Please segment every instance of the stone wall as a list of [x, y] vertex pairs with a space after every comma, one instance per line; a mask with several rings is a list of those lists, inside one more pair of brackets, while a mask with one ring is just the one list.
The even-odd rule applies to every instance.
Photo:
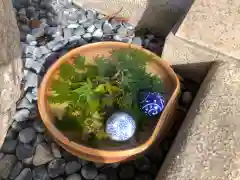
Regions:
[[0, 47], [0, 148], [2, 144], [6, 133], [8, 128], [12, 121], [12, 118], [15, 112], [15, 105], [20, 95], [20, 86], [21, 78], [22, 64], [20, 50], [20, 41], [18, 29], [14, 13], [12, 6], [12, 0], [0, 0], [0, 42], [1, 40]]
[[112, 14], [118, 12], [121, 8], [122, 10], [120, 14], [119, 12], [119, 16], [129, 18], [129, 22], [135, 25], [139, 25], [139, 27], [145, 28], [149, 28], [151, 31], [163, 36], [167, 35], [168, 33], [178, 20], [182, 17], [192, 4], [193, 0], [90, 0], [92, 1], [86, 0], [73, 0], [74, 3], [80, 6], [93, 8], [97, 10], [106, 14]]

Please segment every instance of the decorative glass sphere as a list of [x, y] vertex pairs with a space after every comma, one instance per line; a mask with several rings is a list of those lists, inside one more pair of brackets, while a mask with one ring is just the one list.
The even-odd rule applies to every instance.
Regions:
[[156, 92], [141, 92], [140, 95], [141, 95], [140, 102], [139, 102], [141, 110], [147, 115], [150, 116], [155, 116], [161, 113], [163, 110], [165, 106], [165, 102], [164, 98], [160, 93]]
[[106, 123], [106, 132], [112, 140], [119, 141], [125, 141], [129, 139], [133, 136], [136, 129], [136, 125], [135, 122], [132, 117], [128, 114], [124, 112], [117, 112], [113, 114], [112, 114], [111, 118], [110, 116]]

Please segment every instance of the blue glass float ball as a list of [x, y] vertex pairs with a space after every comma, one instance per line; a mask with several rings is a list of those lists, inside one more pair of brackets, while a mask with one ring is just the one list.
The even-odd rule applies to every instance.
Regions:
[[155, 116], [160, 114], [163, 110], [165, 106], [165, 102], [164, 98], [160, 93], [156, 92], [141, 92], [140, 95], [140, 102], [139, 102], [141, 110], [147, 115], [151, 117], [151, 116]]
[[136, 125], [135, 122], [132, 117], [128, 114], [124, 112], [117, 112], [113, 114], [112, 114], [111, 118], [110, 116], [106, 123], [106, 132], [112, 140], [119, 141], [125, 141], [131, 138], [134, 134], [136, 129]]

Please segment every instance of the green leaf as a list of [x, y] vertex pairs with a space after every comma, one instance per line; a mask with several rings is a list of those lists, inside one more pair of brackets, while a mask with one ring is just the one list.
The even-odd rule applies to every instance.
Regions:
[[68, 94], [70, 89], [69, 88], [69, 84], [67, 82], [60, 80], [53, 80], [51, 85], [51, 89], [57, 94], [61, 95], [64, 94]]
[[87, 101], [89, 109], [88, 107], [89, 111], [89, 113], [93, 113], [98, 110], [99, 110], [100, 103], [98, 98], [97, 97], [92, 95], [91, 97], [89, 94], [89, 97], [88, 95], [86, 99]]
[[104, 84], [100, 84], [95, 88], [94, 92], [102, 94], [106, 93], [105, 85]]
[[99, 140], [102, 140], [107, 138], [108, 136], [108, 134], [102, 130], [100, 132], [99, 130], [96, 134], [96, 138]]
[[114, 105], [115, 101], [115, 99], [111, 96], [106, 96], [102, 98], [101, 103], [102, 107], [112, 107]]
[[69, 80], [77, 74], [74, 67], [70, 64], [62, 64], [59, 69], [60, 69], [60, 77], [64, 80]]
[[84, 66], [86, 58], [84, 56], [81, 56], [77, 57], [77, 58], [75, 62], [75, 67], [79, 69], [81, 69], [86, 68]]

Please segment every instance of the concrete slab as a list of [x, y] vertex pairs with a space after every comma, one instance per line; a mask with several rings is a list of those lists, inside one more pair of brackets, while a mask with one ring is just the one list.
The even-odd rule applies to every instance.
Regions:
[[160, 171], [156, 180], [204, 180], [202, 179], [211, 180], [238, 180], [240, 173], [240, 120], [240, 82], [240, 62], [236, 60], [225, 62], [220, 61], [225, 61], [223, 56], [218, 56], [216, 60], [218, 61], [212, 67], [205, 79], [193, 103], [167, 156]]
[[193, 80], [197, 82], [202, 82], [202, 81], [206, 75], [208, 70], [212, 63], [213, 62], [215, 61], [218, 54], [217, 52], [213, 51], [207, 49], [187, 42], [177, 37], [172, 33], [174, 32], [170, 32], [165, 41], [165, 42], [162, 54], [162, 58], [172, 64], [174, 68], [179, 70], [184, 76], [185, 77]]
[[196, 0], [190, 9], [184, 20], [176, 33], [176, 36], [191, 42], [213, 50], [220, 52], [237, 59], [240, 59], [240, 38], [239, 34], [240, 24], [240, 9], [239, 11], [240, 4], [239, 0], [203, 0]]
[[115, 13], [122, 9], [118, 16], [127, 18], [131, 24], [138, 26], [142, 28], [152, 29], [150, 30], [164, 36], [168, 34], [168, 33], [174, 25], [189, 8], [193, 1], [194, 0], [134, 0], [77, 0], [73, 0], [73, 3], [79, 6], [95, 9], [105, 14], [110, 15]]

